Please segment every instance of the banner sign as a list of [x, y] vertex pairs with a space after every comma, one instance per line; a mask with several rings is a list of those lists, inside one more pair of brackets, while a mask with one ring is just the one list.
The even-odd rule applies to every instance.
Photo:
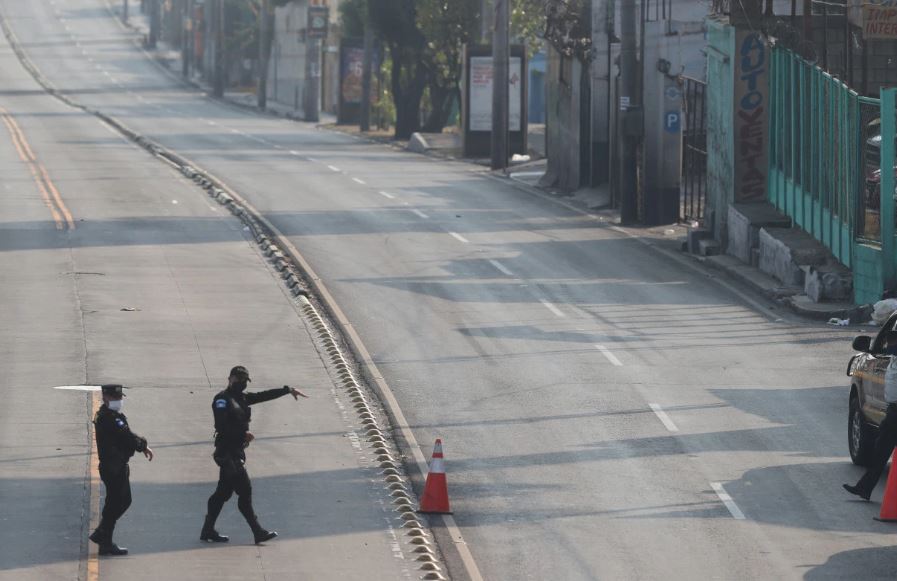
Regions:
[[897, 2], [888, 2], [879, 4], [864, 4], [862, 8], [863, 18], [863, 38], [867, 40], [897, 40]]
[[[491, 132], [492, 127], [493, 70], [492, 57], [471, 57], [470, 62], [470, 111], [469, 130], [474, 131], [484, 131]], [[510, 88], [509, 117], [509, 131], [521, 131], [522, 80], [521, 57], [511, 57], [509, 75]]]

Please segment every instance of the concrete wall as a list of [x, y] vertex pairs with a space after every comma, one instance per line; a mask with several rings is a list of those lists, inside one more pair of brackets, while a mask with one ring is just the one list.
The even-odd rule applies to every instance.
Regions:
[[278, 103], [292, 107], [301, 113], [303, 109], [303, 102], [306, 83], [306, 56], [307, 52], [304, 37], [300, 32], [306, 28], [308, 1], [304, 0], [295, 0], [286, 6], [276, 8], [271, 59], [269, 65], [268, 98]]
[[560, 54], [553, 47], [549, 47], [548, 54], [547, 91], [548, 95], [546, 131], [547, 149], [549, 155], [546, 176], [543, 183], [567, 191], [576, 190], [581, 185], [580, 166], [580, 93], [583, 65], [576, 59], [572, 58], [572, 66], [566, 66], [563, 80], [561, 72], [564, 65]]
[[726, 220], [729, 205], [734, 202], [734, 167], [733, 96], [734, 82], [732, 57], [735, 53], [735, 29], [722, 21], [708, 18], [707, 23], [707, 133], [707, 222], [712, 228], [715, 239], [726, 242]]

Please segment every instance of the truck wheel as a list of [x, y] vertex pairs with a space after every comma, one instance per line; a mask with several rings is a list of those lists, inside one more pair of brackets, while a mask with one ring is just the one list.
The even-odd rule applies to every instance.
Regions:
[[858, 398], [855, 396], [850, 399], [848, 425], [848, 439], [850, 456], [853, 463], [860, 466], [866, 466], [870, 461], [874, 447], [876, 434], [874, 430], [868, 425], [860, 408]]

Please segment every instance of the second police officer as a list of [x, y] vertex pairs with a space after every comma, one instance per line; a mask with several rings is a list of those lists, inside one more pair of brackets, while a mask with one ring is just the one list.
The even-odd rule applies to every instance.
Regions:
[[252, 405], [276, 399], [289, 394], [296, 399], [307, 396], [297, 389], [288, 386], [259, 392], [246, 392], [247, 383], [251, 381], [246, 367], [236, 366], [230, 371], [227, 389], [216, 394], [212, 404], [215, 429], [215, 449], [213, 457], [219, 468], [219, 479], [216, 489], [207, 501], [207, 512], [199, 540], [210, 542], [227, 542], [229, 538], [215, 531], [215, 523], [225, 503], [236, 493], [238, 497], [238, 508], [252, 530], [256, 545], [278, 536], [276, 532], [268, 531], [261, 527], [253, 508], [251, 481], [245, 466], [245, 448], [255, 439], [249, 428]]

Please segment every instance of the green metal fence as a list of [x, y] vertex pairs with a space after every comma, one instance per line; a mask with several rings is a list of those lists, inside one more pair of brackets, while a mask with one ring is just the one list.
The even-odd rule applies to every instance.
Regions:
[[775, 48], [772, 53], [770, 76], [770, 113], [769, 200], [799, 226], [825, 245], [840, 262], [854, 270], [855, 299], [859, 302], [877, 300], [884, 288], [897, 288], [897, 254], [895, 250], [895, 155], [897, 136], [897, 89], [883, 90], [879, 99], [860, 96], [839, 80], [786, 49]]
[[852, 262], [852, 246], [856, 236], [879, 237], [877, 226], [866, 219], [862, 210], [865, 179], [863, 164], [864, 124], [866, 117], [879, 110], [878, 100], [861, 97], [837, 79], [785, 49], [775, 48], [772, 53], [770, 88], [770, 152], [769, 199], [778, 209], [792, 218], [795, 224], [811, 234], [831, 250], [834, 256], [848, 267]]

